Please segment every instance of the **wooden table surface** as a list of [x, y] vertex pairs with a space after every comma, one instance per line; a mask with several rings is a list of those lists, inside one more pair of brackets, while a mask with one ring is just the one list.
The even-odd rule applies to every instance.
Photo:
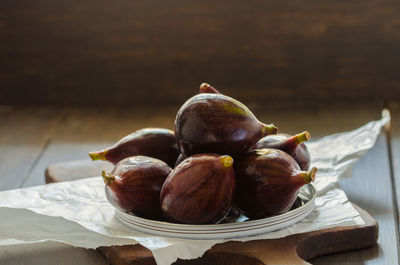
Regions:
[[[12, 189], [45, 184], [44, 171], [49, 164], [84, 159], [88, 159], [87, 152], [106, 147], [134, 130], [145, 127], [159, 127], [172, 128], [177, 106], [169, 107], [111, 108], [43, 107], [20, 107], [0, 106], [0, 190]], [[310, 260], [311, 264], [399, 264], [399, 230], [398, 209], [400, 194], [400, 104], [392, 101], [389, 105], [392, 118], [392, 125], [389, 133], [382, 132], [375, 146], [355, 165], [351, 178], [341, 179], [340, 183], [351, 201], [370, 213], [379, 223], [379, 237], [377, 245], [368, 249], [320, 257]], [[382, 105], [360, 104], [353, 106], [344, 106], [340, 104], [320, 106], [316, 105], [306, 109], [297, 108], [267, 109], [254, 104], [248, 105], [260, 120], [276, 124], [282, 132], [295, 133], [308, 130], [314, 139], [330, 134], [355, 129], [370, 121], [381, 118]], [[97, 251], [71, 247], [60, 243], [47, 242], [38, 244], [30, 244], [13, 248], [0, 246], [0, 264], [106, 264], [106, 259]]]

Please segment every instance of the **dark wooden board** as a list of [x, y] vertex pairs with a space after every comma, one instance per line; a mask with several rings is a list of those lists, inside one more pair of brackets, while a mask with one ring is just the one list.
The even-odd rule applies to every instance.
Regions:
[[[317, 256], [339, 252], [369, 247], [375, 244], [378, 238], [378, 224], [368, 213], [357, 207], [366, 224], [362, 226], [342, 227], [338, 227], [307, 233], [295, 235], [280, 239], [251, 241], [242, 243], [233, 241], [217, 245], [207, 251], [203, 257], [199, 259], [190, 261], [179, 261], [175, 264], [278, 264], [307, 264], [303, 261]], [[139, 245], [134, 246], [110, 247], [101, 247], [100, 249], [113, 265], [126, 264], [154, 264], [154, 259], [150, 251]], [[64, 181], [68, 180], [68, 176], [76, 177], [77, 172], [86, 176], [98, 176], [101, 170], [100, 168], [93, 167], [90, 162], [85, 160], [72, 163], [58, 164], [49, 166], [46, 172], [46, 180], [50, 182]]]
[[[316, 256], [364, 248], [373, 246], [376, 242], [378, 237], [378, 224], [368, 213], [356, 206], [366, 224], [361, 226], [338, 227], [294, 235], [283, 238], [276, 239], [249, 241], [245, 242], [233, 241], [215, 245], [200, 258], [192, 260], [179, 260], [173, 264], [226, 264], [239, 265], [246, 264], [250, 265], [269, 264], [295, 265], [302, 264], [310, 264], [305, 261]], [[110, 263], [114, 265], [156, 264], [150, 251], [139, 245], [128, 246], [101, 247], [100, 250], [107, 258]]]
[[246, 102], [262, 102], [278, 105], [288, 101], [298, 105], [319, 101], [346, 101], [365, 100], [370, 102], [383, 99], [400, 98], [398, 67], [400, 59], [399, 1], [392, 0], [310, 1], [272, 1], [254, 0], [249, 2], [237, 1], [181, 1], [132, 1], [120, 0], [116, 2], [87, 0], [75, 1], [60, 0], [56, 2], [49, 0], [3, 0], [0, 9], [0, 41], [0, 87], [2, 104], [50, 103], [57, 104], [75, 103], [83, 105], [96, 104], [134, 105], [146, 104], [146, 99], [152, 99], [156, 104], [181, 103], [205, 80]]

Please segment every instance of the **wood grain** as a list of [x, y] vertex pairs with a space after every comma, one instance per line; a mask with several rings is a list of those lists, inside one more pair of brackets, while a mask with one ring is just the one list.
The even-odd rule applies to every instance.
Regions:
[[43, 151], [51, 136], [53, 130], [61, 120], [64, 112], [62, 109], [52, 110], [45, 108], [38, 109], [32, 108], [22, 108], [0, 107], [0, 190], [18, 188], [25, 182]]
[[[400, 218], [399, 214], [400, 210], [400, 104], [394, 102], [390, 102], [389, 107], [390, 112], [391, 110], [391, 124], [389, 136], [391, 139], [389, 146], [392, 158], [391, 160], [392, 164], [392, 171], [395, 190], [394, 196], [395, 195], [397, 210], [394, 215], [397, 215], [397, 225], [399, 228]], [[399, 241], [399, 232], [397, 235]]]
[[73, 247], [64, 243], [49, 241], [44, 242], [14, 245], [12, 247], [8, 246], [0, 246], [0, 263], [8, 265], [20, 265], [24, 264], [35, 265], [52, 265], [56, 264], [63, 265], [74, 265], [78, 264], [91, 265], [107, 265], [107, 262], [99, 251]]
[[186, 1], [176, 0], [165, 2], [157, 0], [145, 1], [132, 1], [120, 0], [116, 2], [87, 0], [70, 2], [65, 0], [55, 2], [50, 0], [26, 1], [3, 0], [0, 11], [0, 39], [5, 40], [0, 43], [0, 83], [2, 95], [0, 103], [7, 104], [42, 103], [63, 104], [74, 103], [82, 105], [100, 104], [121, 105], [127, 106], [145, 104], [143, 100], [152, 98], [155, 104], [181, 103], [197, 89], [201, 82], [208, 81], [229, 94], [248, 102], [267, 102], [278, 105], [284, 102], [307, 105], [313, 101], [333, 102], [363, 100], [373, 102], [377, 100], [400, 98], [398, 67], [400, 59], [400, 21], [398, 17], [400, 3], [394, 0], [308, 1], [292, 1], [288, 2], [255, 0], [248, 2], [236, 1]]
[[[80, 160], [70, 161], [71, 162], [58, 163], [50, 165], [46, 168], [45, 175], [45, 182], [48, 183], [68, 181], [78, 180], [84, 178], [97, 177], [101, 176], [102, 171], [110, 172], [115, 167], [112, 163], [105, 161], [96, 161]], [[82, 173], [85, 172], [85, 174]]]
[[[375, 145], [355, 166], [351, 177], [341, 179], [340, 184], [350, 200], [351, 201], [370, 213], [379, 222], [379, 231], [378, 248], [367, 252], [362, 252], [343, 254], [345, 256], [337, 255], [322, 257], [311, 260], [311, 263], [318, 265], [321, 264], [328, 264], [337, 263], [339, 259], [341, 264], [353, 264], [365, 260], [373, 260], [379, 264], [398, 264], [399, 257], [398, 246], [398, 230], [395, 213], [395, 199], [392, 194], [392, 186], [387, 148], [386, 138], [386, 134], [381, 134]], [[380, 252], [386, 248], [385, 255]]]
[[177, 109], [173, 107], [166, 108], [162, 107], [154, 109], [146, 108], [89, 108], [76, 107], [72, 108], [68, 108], [68, 113], [62, 123], [57, 126], [52, 133], [50, 142], [25, 182], [23, 187], [45, 184], [44, 174], [48, 165], [63, 162], [85, 159], [89, 160], [88, 152], [105, 148], [110, 146], [126, 135], [138, 129], [145, 127], [155, 127], [172, 128]]

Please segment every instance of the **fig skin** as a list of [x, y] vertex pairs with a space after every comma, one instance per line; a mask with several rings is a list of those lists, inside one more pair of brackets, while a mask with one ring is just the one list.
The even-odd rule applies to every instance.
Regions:
[[199, 93], [208, 93], [217, 94], [221, 94], [217, 89], [207, 83], [202, 83], [200, 86]]
[[187, 158], [186, 156], [181, 153], [178, 157], [175, 163], [175, 167], [176, 167], [183, 161]]
[[99, 151], [90, 152], [89, 155], [93, 160], [106, 160], [115, 164], [127, 157], [139, 155], [151, 157], [159, 159], [167, 163], [170, 167], [174, 166], [179, 153], [177, 142], [174, 131], [162, 128], [143, 128], [132, 133], [124, 137], [114, 145], [106, 149]]
[[162, 188], [160, 198], [162, 211], [167, 219], [174, 222], [192, 224], [205, 224], [216, 223], [222, 220], [226, 215], [230, 209], [233, 198], [235, 186], [235, 177], [233, 169], [233, 159], [229, 156], [225, 155], [221, 156], [216, 154], [199, 154], [187, 158], [174, 169], [167, 178]]
[[166, 163], [158, 159], [144, 156], [134, 156], [123, 159], [119, 162], [110, 173], [102, 172], [103, 178], [105, 185], [106, 196], [113, 205], [125, 212], [130, 212], [138, 216], [150, 219], [155, 219], [160, 220], [162, 217], [162, 213], [159, 200], [161, 188], [165, 180], [172, 170]]
[[287, 153], [293, 157], [299, 165], [301, 170], [309, 170], [311, 161], [311, 156], [309, 151], [307, 147], [304, 142], [309, 140], [310, 136], [307, 130], [303, 132], [292, 136], [291, 135], [282, 133], [274, 135], [269, 135], [264, 137], [257, 142], [252, 148], [253, 149], [272, 148], [281, 150]]
[[245, 105], [230, 97], [220, 94], [215, 94], [206, 93], [195, 95], [184, 103], [178, 112], [175, 121], [175, 132], [181, 152], [186, 156], [202, 153], [214, 153], [234, 156], [246, 152], [261, 138], [269, 134], [277, 134], [277, 129], [273, 124], [268, 125], [261, 123]]
[[277, 149], [265, 149], [253, 150], [242, 156], [240, 160], [235, 163], [236, 184], [235, 205], [238, 210], [249, 218], [256, 219], [262, 218], [287, 212], [291, 208], [297, 197], [299, 191], [302, 186], [314, 180], [317, 169], [313, 168], [309, 171], [301, 171], [296, 161], [289, 154]]

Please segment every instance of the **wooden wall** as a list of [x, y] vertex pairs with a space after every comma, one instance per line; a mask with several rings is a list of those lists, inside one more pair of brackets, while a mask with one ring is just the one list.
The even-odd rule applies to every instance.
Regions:
[[0, 4], [0, 104], [89, 104], [136, 105], [151, 102], [158, 104], [181, 103], [196, 92], [201, 82], [207, 81], [223, 91], [246, 102], [293, 102], [373, 101], [400, 97], [400, 2], [392, 0], [306, 1], [293, 0], [289, 1], [256, 0], [252, 1], [149, 0], [143, 1], [119, 0], [114, 1], [98, 0], [2, 0]]

